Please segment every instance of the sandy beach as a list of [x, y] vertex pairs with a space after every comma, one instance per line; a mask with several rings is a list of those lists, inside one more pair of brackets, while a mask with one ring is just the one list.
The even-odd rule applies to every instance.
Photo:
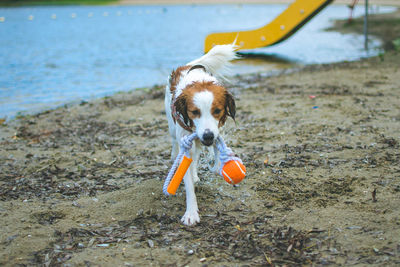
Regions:
[[[377, 57], [353, 62], [307, 66], [302, 68], [283, 70], [280, 74], [272, 76], [262, 73], [232, 77], [229, 87], [236, 99], [237, 111], [236, 123], [229, 121], [224, 136], [228, 144], [243, 160], [247, 168], [247, 177], [239, 186], [233, 187], [207, 169], [207, 157], [202, 162], [199, 176], [203, 178], [196, 187], [201, 219], [196, 227], [186, 227], [179, 222], [185, 208], [184, 187], [180, 188], [176, 197], [167, 197], [162, 194], [163, 181], [170, 167], [170, 146], [163, 102], [163, 85], [116, 95], [19, 118], [0, 125], [0, 261], [0, 266], [297, 266], [301, 265], [396, 266], [400, 264], [399, 224], [400, 220], [400, 151], [400, 93], [399, 44], [392, 42], [400, 36], [400, 12], [370, 17], [371, 32], [382, 38], [387, 52]], [[334, 30], [349, 32], [362, 31], [362, 20], [357, 20], [351, 26], [338, 22]]]

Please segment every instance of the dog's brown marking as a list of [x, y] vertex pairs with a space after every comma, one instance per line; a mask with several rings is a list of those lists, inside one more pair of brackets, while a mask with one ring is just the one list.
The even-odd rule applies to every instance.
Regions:
[[176, 88], [181, 78], [182, 74], [182, 72], [191, 68], [191, 66], [182, 66], [180, 67], [179, 67], [171, 73], [170, 80], [169, 79], [170, 87], [170, 91], [173, 96], [174, 96]]
[[[193, 122], [188, 119], [187, 113], [186, 102], [186, 98], [182, 98], [178, 97], [175, 101], [172, 101], [171, 106], [173, 113], [172, 115], [174, 122], [178, 121], [179, 125], [183, 128], [189, 131], [190, 131], [193, 126]], [[179, 67], [171, 73], [169, 80], [170, 88], [172, 99], [175, 99], [175, 96], [176, 88], [181, 78], [183, 72], [189, 69], [192, 66], [182, 66], [180, 67]], [[180, 114], [183, 121], [181, 119], [177, 118], [178, 114]], [[175, 114], [175, 110], [177, 114]]]
[[186, 87], [176, 101], [180, 104], [185, 103], [186, 107], [184, 110], [181, 106], [180, 110], [185, 112], [181, 115], [185, 118], [188, 119], [189, 125], [193, 125], [193, 119], [197, 118], [201, 116], [200, 110], [198, 108], [193, 102], [193, 98], [196, 93], [204, 91], [209, 91], [214, 94], [214, 99], [212, 104], [211, 111], [210, 111], [214, 118], [219, 121], [219, 127], [223, 126], [226, 121], [228, 115], [234, 119], [236, 111], [235, 102], [232, 96], [225, 87], [218, 85], [211, 81], [207, 82], [195, 82]]
[[[181, 93], [183, 94], [179, 95], [173, 105], [175, 105], [173, 107], [177, 114], [178, 118], [176, 118], [181, 127], [189, 131], [193, 128], [193, 120], [189, 118], [188, 111], [188, 103], [187, 105], [188, 100], [185, 94]], [[174, 120], [175, 122], [175, 118], [174, 116]]]

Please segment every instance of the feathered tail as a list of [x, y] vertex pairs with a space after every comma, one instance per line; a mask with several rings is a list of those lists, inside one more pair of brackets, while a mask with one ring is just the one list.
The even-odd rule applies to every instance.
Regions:
[[201, 65], [205, 67], [207, 71], [213, 75], [218, 76], [222, 76], [225, 70], [226, 72], [230, 64], [230, 61], [239, 58], [235, 52], [237, 46], [233, 44], [229, 44], [227, 45], [217, 45], [212, 48], [208, 53], [199, 58], [188, 63], [187, 65]]

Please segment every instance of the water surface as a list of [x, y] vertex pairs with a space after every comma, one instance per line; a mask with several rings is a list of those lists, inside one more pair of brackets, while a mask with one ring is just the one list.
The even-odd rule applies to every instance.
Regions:
[[[73, 102], [90, 99], [136, 88], [165, 83], [166, 78], [172, 69], [202, 55], [205, 36], [212, 32], [253, 29], [262, 26], [286, 9], [285, 5], [179, 5], [175, 6], [79, 6], [53, 7], [0, 8], [0, 16], [5, 19], [0, 24], [0, 117], [12, 117], [19, 113], [31, 113]], [[281, 44], [272, 47], [259, 49], [254, 52], [264, 53], [280, 60], [249, 60], [237, 61], [233, 72], [240, 73], [271, 70], [296, 64], [326, 63], [347, 60], [356, 60], [362, 57], [377, 55], [380, 42], [372, 38], [370, 45], [371, 49], [368, 53], [363, 50], [363, 36], [322, 31], [330, 26], [333, 19], [348, 17], [348, 7], [332, 5], [325, 9], [293, 36]], [[381, 8], [379, 12], [390, 12], [394, 8]], [[362, 15], [363, 7], [356, 9], [356, 15]]]

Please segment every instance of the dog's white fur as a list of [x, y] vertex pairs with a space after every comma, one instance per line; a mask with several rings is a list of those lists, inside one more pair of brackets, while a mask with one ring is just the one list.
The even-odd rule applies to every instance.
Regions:
[[[235, 49], [235, 45], [219, 45], [211, 49], [208, 53], [196, 60], [189, 62], [186, 66], [200, 65], [204, 67], [195, 69], [189, 71], [189, 68], [185, 68], [180, 73], [180, 78], [176, 85], [174, 93], [171, 93], [171, 78], [165, 90], [165, 108], [169, 127], [169, 131], [172, 141], [172, 148], [171, 157], [173, 161], [178, 153], [179, 148], [178, 141], [185, 135], [191, 134], [175, 121], [172, 115], [171, 104], [189, 87], [195, 83], [201, 83], [208, 82], [219, 85], [217, 78], [223, 78], [222, 74], [229, 64], [230, 61], [236, 58]], [[186, 211], [181, 220], [186, 225], [193, 225], [201, 221], [198, 212], [198, 206], [195, 194], [194, 183], [198, 181], [197, 169], [198, 161], [201, 150], [201, 143], [206, 142], [205, 137], [207, 132], [209, 138], [212, 132], [213, 139], [213, 143], [219, 135], [219, 122], [213, 115], [211, 110], [215, 95], [207, 90], [203, 90], [194, 94], [191, 100], [194, 105], [200, 110], [200, 116], [192, 120], [194, 125], [193, 129], [201, 140], [196, 140], [190, 153], [193, 161], [189, 169], [184, 178], [186, 194]], [[215, 163], [213, 171], [219, 170], [218, 152], [214, 144]]]

